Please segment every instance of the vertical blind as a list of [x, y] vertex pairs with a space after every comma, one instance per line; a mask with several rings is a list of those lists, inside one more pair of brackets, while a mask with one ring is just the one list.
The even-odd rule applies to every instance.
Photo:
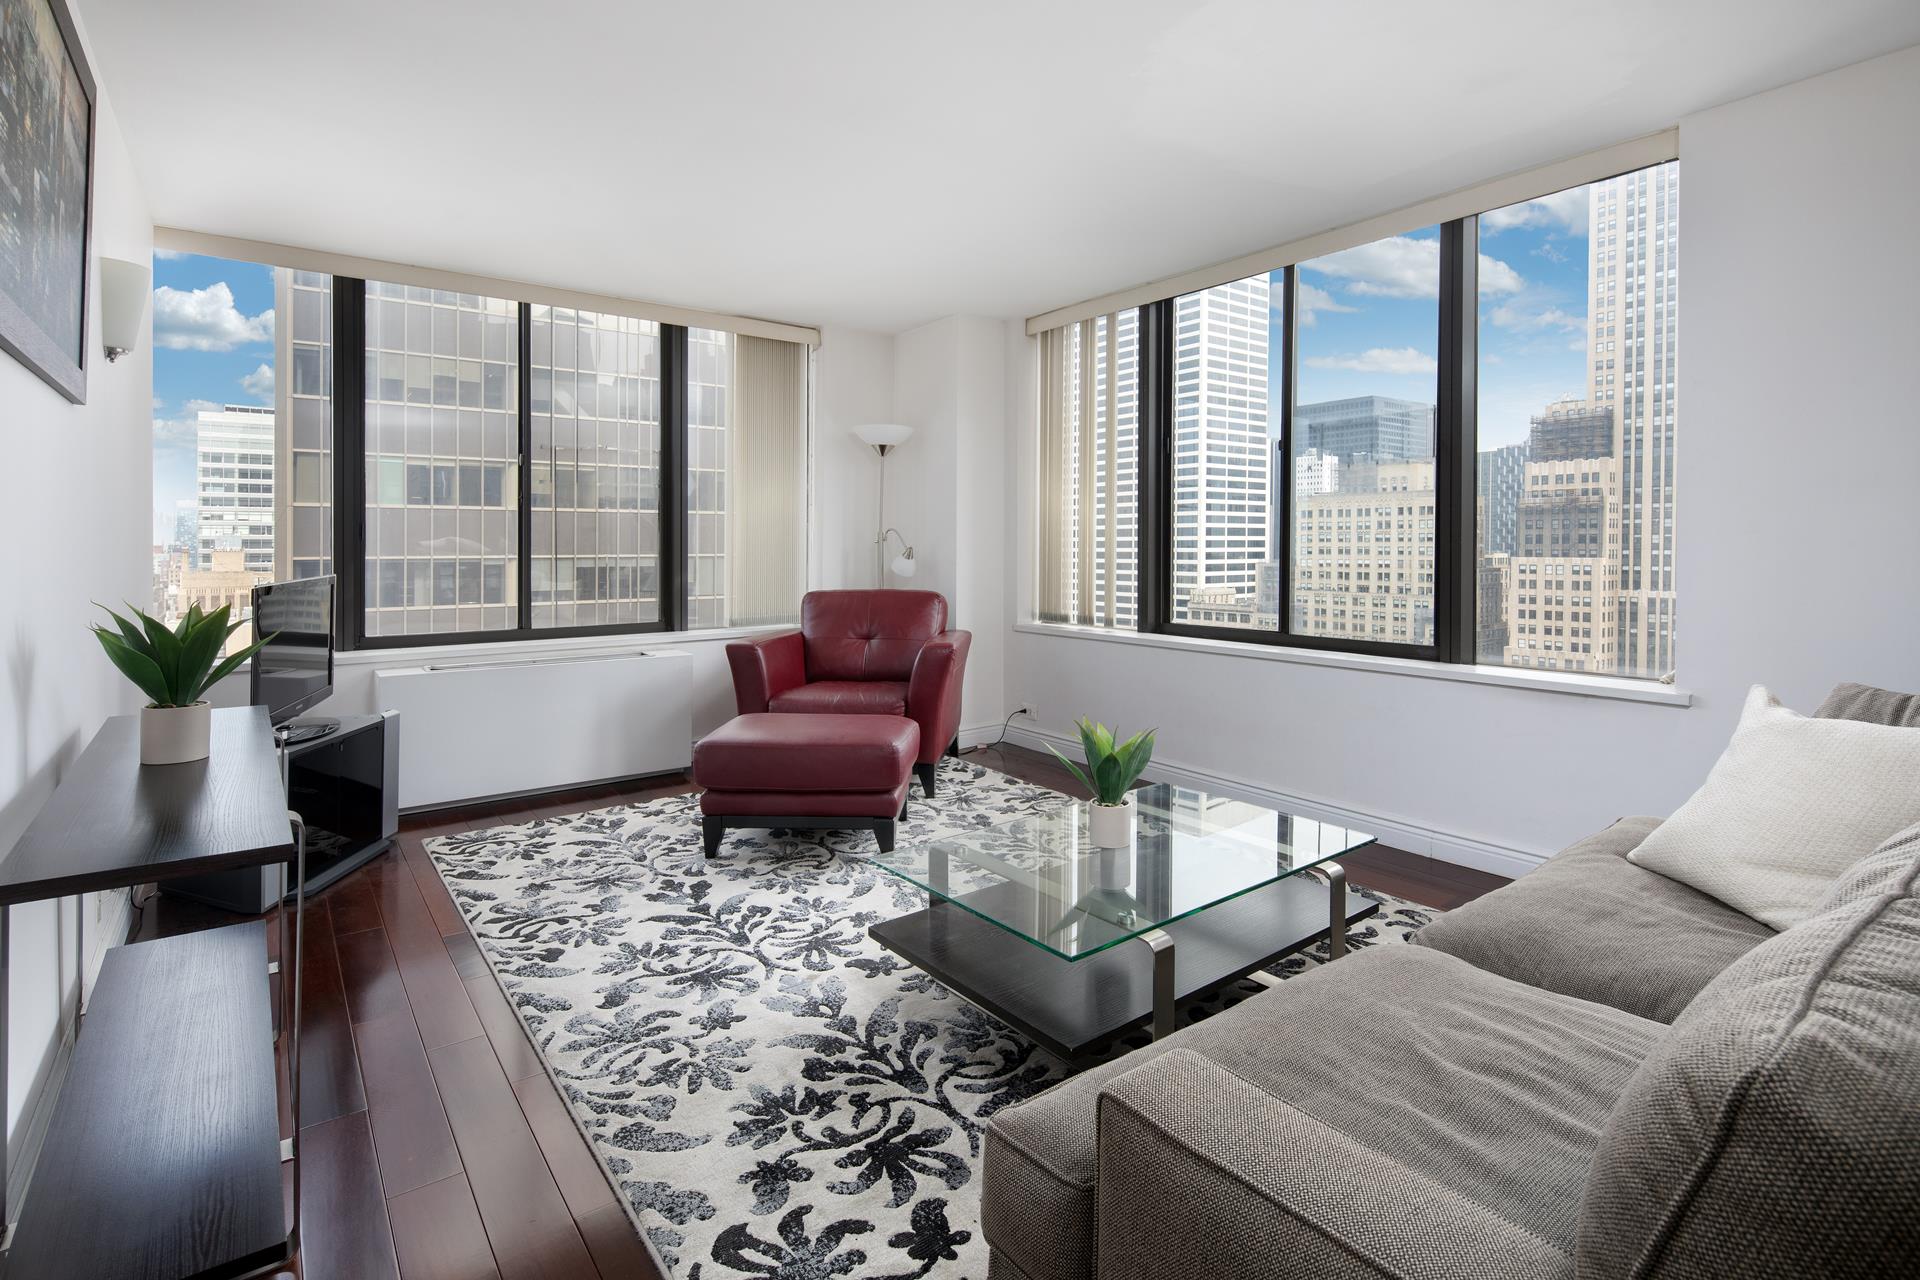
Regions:
[[1136, 484], [1138, 430], [1135, 399], [1138, 311], [1130, 310], [1086, 319], [1040, 334], [1040, 523], [1037, 615], [1044, 620], [1099, 626], [1130, 626], [1135, 623], [1137, 545]]
[[728, 624], [742, 626], [793, 621], [805, 586], [809, 349], [805, 344], [737, 334], [733, 346], [731, 429], [728, 434], [728, 471], [732, 484], [728, 513], [728, 567]]

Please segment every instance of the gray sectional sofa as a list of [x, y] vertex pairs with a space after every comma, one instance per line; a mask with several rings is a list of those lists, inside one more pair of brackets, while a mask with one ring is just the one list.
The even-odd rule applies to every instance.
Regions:
[[[1374, 1278], [1854, 1277], [1920, 1275], [1920, 826], [1895, 836], [1835, 884], [1812, 917], [1781, 933], [1625, 858], [1659, 821], [1631, 817], [1559, 854], [1533, 873], [1433, 922], [1408, 945], [1371, 946], [999, 1113], [988, 1131], [982, 1213], [992, 1280]], [[1842, 685], [1818, 714], [1920, 727], [1920, 697]]]

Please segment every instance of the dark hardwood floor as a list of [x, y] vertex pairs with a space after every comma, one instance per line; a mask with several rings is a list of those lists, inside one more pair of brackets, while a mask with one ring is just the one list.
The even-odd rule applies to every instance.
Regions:
[[[302, 1046], [302, 1257], [291, 1275], [310, 1280], [657, 1280], [657, 1272], [488, 970], [457, 909], [424, 852], [422, 842], [438, 835], [689, 792], [691, 780], [678, 776], [467, 807], [405, 819], [395, 848], [309, 902]], [[1377, 845], [1344, 860], [1351, 882], [1433, 907], [1452, 908], [1505, 882], [1502, 878]], [[975, 749], [968, 758], [1020, 778], [1084, 796], [1071, 776], [1046, 754], [1011, 745]], [[141, 913], [135, 937], [163, 936], [231, 919], [172, 899], [156, 898]], [[291, 1128], [282, 1062], [282, 1125]]]

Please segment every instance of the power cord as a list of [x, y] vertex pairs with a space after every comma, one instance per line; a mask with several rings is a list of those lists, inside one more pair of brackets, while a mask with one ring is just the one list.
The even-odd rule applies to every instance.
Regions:
[[1005, 743], [1008, 730], [1012, 719], [1018, 715], [1030, 714], [1030, 709], [1023, 705], [1009, 713], [1005, 720], [1000, 735], [992, 743], [979, 744], [967, 749], [968, 753], [984, 749], [996, 749]]

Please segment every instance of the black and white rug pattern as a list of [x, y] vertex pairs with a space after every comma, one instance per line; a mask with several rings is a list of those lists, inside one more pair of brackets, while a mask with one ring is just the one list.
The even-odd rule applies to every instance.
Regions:
[[[1054, 1059], [868, 939], [870, 924], [925, 905], [921, 893], [870, 864], [871, 834], [731, 832], [716, 859], [702, 857], [696, 797], [688, 795], [433, 839], [425, 845], [630, 1216], [668, 1273], [681, 1280], [984, 1277], [986, 1253], [977, 1222], [983, 1129], [997, 1111], [1043, 1090], [1068, 1074]], [[913, 797], [899, 838], [923, 840], [1069, 804], [1061, 794], [958, 759], [945, 759], [934, 800]], [[1353, 945], [1400, 940], [1431, 918], [1427, 910], [1383, 897], [1383, 911], [1352, 932]], [[1246, 982], [1191, 1018], [1262, 990]], [[1284, 977], [1319, 961], [1301, 954], [1275, 968]]]

